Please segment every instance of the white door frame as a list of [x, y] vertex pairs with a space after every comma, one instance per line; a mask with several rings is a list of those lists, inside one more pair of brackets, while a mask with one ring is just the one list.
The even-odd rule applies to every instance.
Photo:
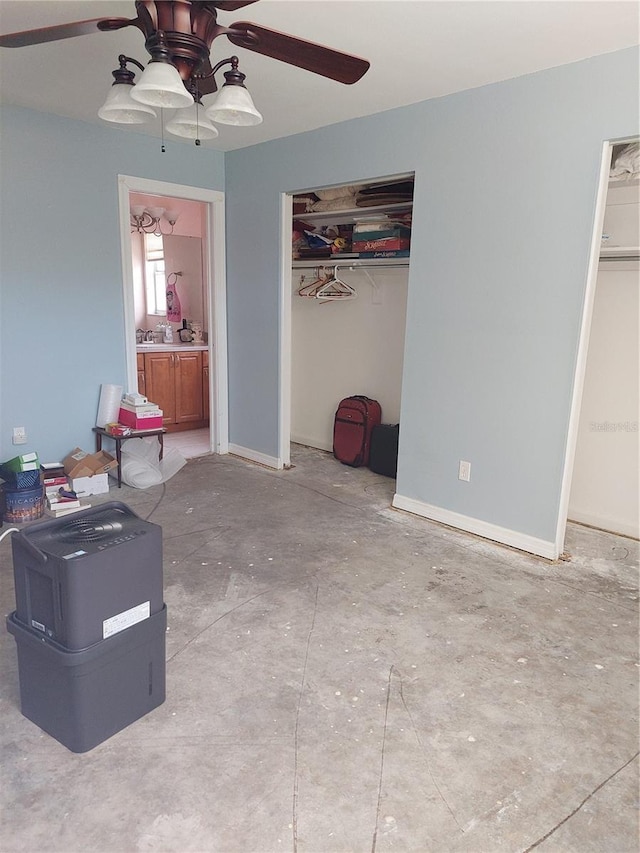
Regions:
[[207, 207], [207, 228], [205, 258], [205, 285], [208, 295], [208, 300], [210, 411], [210, 451], [222, 454], [228, 453], [229, 439], [228, 414], [228, 372], [227, 349], [225, 241], [224, 192], [123, 175], [118, 175], [118, 193], [123, 293], [126, 366], [128, 391], [137, 391], [137, 371], [133, 269], [130, 230], [130, 215], [129, 194], [135, 192], [179, 198], [205, 203]]
[[278, 415], [279, 427], [278, 459], [277, 468], [289, 468], [291, 463], [291, 372], [292, 350], [292, 254], [291, 227], [293, 208], [293, 195], [289, 193], [281, 193], [280, 200], [281, 234], [280, 261], [280, 314], [279, 323], [280, 327], [279, 346], [279, 411]]
[[565, 539], [572, 479], [578, 436], [581, 407], [586, 374], [587, 358], [595, 298], [602, 234], [605, 212], [613, 145], [619, 143], [608, 140], [603, 143], [601, 158], [599, 183], [598, 188], [585, 294], [571, 404], [556, 532], [554, 554], [556, 558], [563, 553]]

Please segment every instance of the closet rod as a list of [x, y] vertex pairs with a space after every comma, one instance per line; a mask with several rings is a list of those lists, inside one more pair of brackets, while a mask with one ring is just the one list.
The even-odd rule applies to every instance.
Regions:
[[640, 252], [634, 252], [634, 253], [614, 255], [599, 255], [599, 262], [617, 262], [624, 261], [628, 262], [631, 261], [636, 262], [640, 260]]
[[319, 270], [326, 268], [338, 267], [343, 270], [354, 271], [362, 268], [373, 269], [402, 268], [408, 268], [409, 264], [400, 262], [396, 263], [386, 263], [382, 264], [378, 262], [368, 263], [357, 263], [345, 261], [344, 262], [322, 263], [306, 263], [294, 262], [294, 269], [312, 269]]

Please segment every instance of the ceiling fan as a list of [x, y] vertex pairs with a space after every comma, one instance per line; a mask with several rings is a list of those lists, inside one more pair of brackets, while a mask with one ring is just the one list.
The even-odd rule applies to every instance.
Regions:
[[[192, 108], [195, 130], [192, 121], [185, 124], [178, 135], [193, 137], [196, 131], [204, 138], [211, 138], [218, 133], [205, 115], [200, 97], [219, 91], [214, 76], [222, 66], [230, 65], [231, 69], [224, 73], [225, 81], [214, 105], [206, 111], [210, 119], [229, 124], [258, 124], [262, 119], [244, 85], [245, 75], [238, 70], [238, 58], [234, 56], [211, 65], [210, 51], [214, 40], [223, 34], [235, 46], [267, 56], [345, 84], [355, 84], [366, 72], [371, 64], [364, 59], [246, 21], [238, 21], [226, 27], [217, 22], [218, 10], [233, 12], [258, 0], [135, 0], [136, 18], [98, 18], [4, 35], [0, 35], [0, 47], [25, 47], [105, 31], [136, 27], [145, 36], [145, 47], [152, 58], [146, 68], [135, 59], [120, 54], [120, 68], [113, 72], [114, 81], [110, 97], [98, 113], [104, 119], [121, 123], [141, 123], [156, 115], [152, 107]], [[134, 85], [134, 73], [126, 67], [129, 63], [137, 66], [143, 73], [138, 83]], [[247, 111], [242, 111], [242, 104], [247, 104]], [[199, 133], [204, 127], [208, 134]]]

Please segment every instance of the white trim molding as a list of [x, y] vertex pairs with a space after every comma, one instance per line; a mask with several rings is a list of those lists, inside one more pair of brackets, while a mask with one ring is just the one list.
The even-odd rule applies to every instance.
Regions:
[[594, 223], [592, 234], [577, 356], [575, 370], [564, 462], [555, 538], [555, 549], [559, 554], [564, 548], [564, 544], [572, 480], [579, 429], [580, 413], [585, 380], [590, 333], [594, 306], [602, 234], [608, 189], [608, 184], [613, 145], [612, 141], [605, 141], [602, 146], [599, 178], [595, 208]]
[[634, 525], [606, 517], [572, 509], [568, 521], [591, 527], [596, 529], [637, 540], [640, 540], [640, 529], [638, 524]]
[[209, 311], [210, 416], [210, 450], [224, 455], [228, 450], [228, 373], [227, 350], [225, 240], [225, 194], [219, 191], [118, 174], [118, 195], [122, 268], [125, 346], [128, 391], [137, 391], [137, 366], [135, 338], [135, 314], [133, 294], [133, 273], [130, 230], [129, 193], [136, 192], [198, 201], [207, 204], [206, 271]]
[[291, 373], [292, 351], [292, 256], [291, 225], [293, 214], [293, 194], [283, 193], [280, 197], [281, 244], [280, 248], [279, 347], [279, 384], [278, 439], [279, 467], [290, 467], [291, 423]]
[[275, 457], [267, 455], [249, 448], [233, 444], [229, 444], [228, 450], [230, 454], [239, 457], [248, 461], [254, 462], [276, 470], [282, 470], [284, 466], [281, 460]]
[[484, 538], [505, 545], [552, 560], [557, 559], [559, 555], [555, 543], [540, 539], [487, 522], [403, 496], [395, 493], [392, 503], [393, 508], [404, 510], [411, 513]]

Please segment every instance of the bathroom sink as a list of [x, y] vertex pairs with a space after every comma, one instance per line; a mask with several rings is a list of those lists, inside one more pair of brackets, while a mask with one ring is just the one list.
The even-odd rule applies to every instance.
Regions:
[[162, 343], [143, 342], [135, 345], [137, 349], [171, 350], [176, 350], [180, 349], [193, 348], [206, 349], [207, 345], [203, 343], [202, 344], [198, 344], [183, 342], [177, 342], [168, 344]]

